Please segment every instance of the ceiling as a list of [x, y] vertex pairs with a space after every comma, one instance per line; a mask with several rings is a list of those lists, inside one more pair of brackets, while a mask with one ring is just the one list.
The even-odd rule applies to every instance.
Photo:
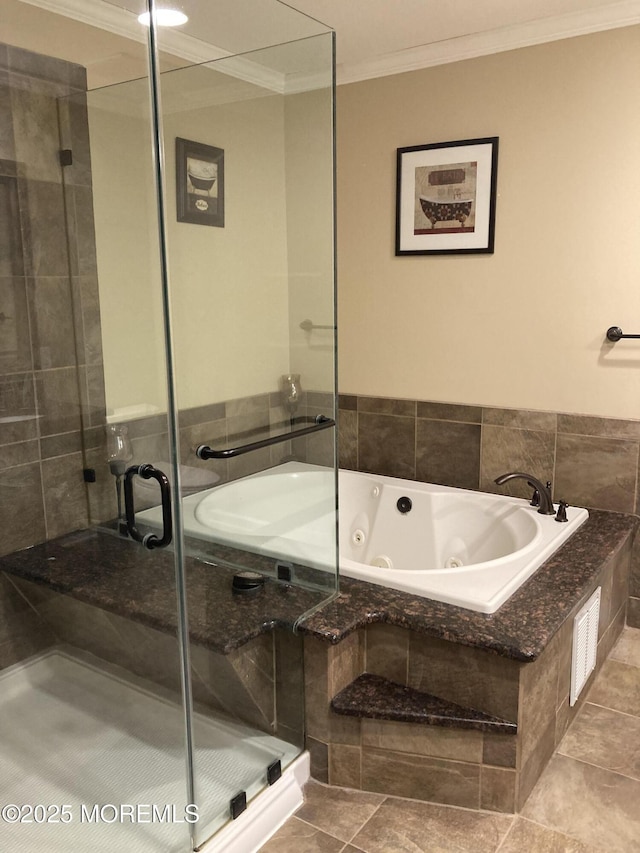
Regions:
[[[352, 82], [602, 30], [640, 23], [640, 0], [446, 0], [331, 0], [290, 0], [289, 5], [336, 30], [338, 83]], [[0, 0], [0, 41], [77, 62], [87, 67], [90, 88], [145, 74], [145, 50], [141, 39], [128, 37], [116, 19], [119, 14], [136, 20], [130, 11], [144, 4], [142, 0]], [[216, 24], [215, 34], [220, 32], [219, 21], [226, 23], [233, 17], [248, 28], [253, 25], [254, 39], [268, 31], [265, 15], [280, 28], [279, 17], [286, 18], [287, 10], [282, 11], [282, 4], [263, 0], [179, 0], [170, 4], [202, 15]], [[167, 38], [164, 62], [168, 68], [186, 64], [178, 57], [186, 57], [190, 61], [203, 61], [195, 44], [210, 46], [216, 38], [200, 25], [189, 34], [173, 31]], [[303, 35], [323, 31], [309, 22], [291, 30]], [[255, 13], [236, 16], [235, 10], [255, 5]], [[215, 42], [223, 51], [235, 52], [234, 43]], [[301, 19], [290, 12], [289, 20]]]
[[331, 26], [337, 33], [338, 81], [349, 82], [495, 52], [640, 22], [640, 0], [506, 0], [365, 0], [290, 0], [293, 6]]
[[339, 0], [293, 0], [292, 6], [328, 24], [337, 31], [339, 60], [349, 64], [416, 47], [507, 27], [512, 27], [533, 21], [559, 17], [588, 10], [607, 9], [613, 14], [616, 7], [635, 6], [636, 12], [640, 11], [640, 3], [622, 4], [617, 0], [447, 0], [446, 4], [438, 0]]

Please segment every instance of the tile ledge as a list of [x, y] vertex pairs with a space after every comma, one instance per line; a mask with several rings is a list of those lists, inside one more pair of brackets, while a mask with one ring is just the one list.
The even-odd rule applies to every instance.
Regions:
[[419, 724], [457, 729], [472, 729], [501, 734], [517, 734], [517, 724], [500, 718], [467, 708], [370, 673], [363, 673], [335, 696], [331, 702], [331, 709], [338, 715]]

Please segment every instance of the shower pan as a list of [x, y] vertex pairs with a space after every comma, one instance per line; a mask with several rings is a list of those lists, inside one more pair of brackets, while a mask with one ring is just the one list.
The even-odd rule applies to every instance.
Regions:
[[[35, 378], [38, 409], [20, 416], [46, 446], [73, 447], [75, 491], [51, 485], [63, 522], [35, 538], [32, 547], [2, 556], [3, 576], [16, 598], [29, 603], [48, 639], [0, 672], [0, 770], [5, 842], [23, 850], [252, 851], [297, 806], [305, 773], [301, 619], [332, 597], [337, 590], [337, 521], [317, 545], [322, 571], [261, 549], [261, 542], [201, 540], [184, 536], [181, 502], [196, 492], [262, 471], [291, 458], [332, 468], [321, 503], [335, 507], [337, 494], [334, 227], [334, 40], [332, 30], [277, 0], [185, 0], [173, 5], [188, 18], [179, 28], [161, 28], [153, 0], [86, 1], [38, 11], [46, 23], [98, 47], [87, 88], [73, 51], [51, 58], [31, 49], [27, 31], [5, 49], [16, 140], [30, 123], [41, 130], [31, 160], [15, 156], [16, 194], [12, 202], [21, 224], [45, 210], [39, 196], [54, 196], [60, 240], [52, 264], [53, 238], [34, 233], [32, 245], [23, 247], [27, 275], [53, 276], [67, 310], [69, 364], [52, 363]], [[301, 376], [295, 414], [282, 397], [281, 376]], [[31, 306], [31, 316], [41, 322], [40, 359], [54, 324], [49, 311]], [[118, 62], [100, 60], [101, 39], [112, 39]], [[145, 511], [157, 505], [161, 528], [145, 526]], [[147, 74], [126, 79], [126, 69], [145, 60]], [[92, 87], [108, 66], [116, 83]], [[310, 333], [300, 323], [312, 316], [322, 331]], [[149, 11], [151, 26], [137, 20]]]

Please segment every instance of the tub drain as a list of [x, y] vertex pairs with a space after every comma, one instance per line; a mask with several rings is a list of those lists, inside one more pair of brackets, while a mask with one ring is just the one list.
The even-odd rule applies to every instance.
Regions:
[[388, 556], [384, 555], [378, 555], [370, 561], [370, 565], [373, 567], [393, 569], [393, 564], [391, 560]]
[[456, 557], [450, 557], [445, 561], [444, 568], [456, 568], [463, 567], [464, 565], [463, 561]]

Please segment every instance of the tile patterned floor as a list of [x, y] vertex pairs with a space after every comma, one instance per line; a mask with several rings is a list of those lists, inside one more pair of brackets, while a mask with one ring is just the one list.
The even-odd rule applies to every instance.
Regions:
[[640, 629], [626, 628], [590, 690], [586, 702], [533, 791], [520, 816], [470, 810], [329, 787], [312, 781], [305, 787], [306, 802], [262, 848], [261, 853], [443, 853], [640, 853]]

